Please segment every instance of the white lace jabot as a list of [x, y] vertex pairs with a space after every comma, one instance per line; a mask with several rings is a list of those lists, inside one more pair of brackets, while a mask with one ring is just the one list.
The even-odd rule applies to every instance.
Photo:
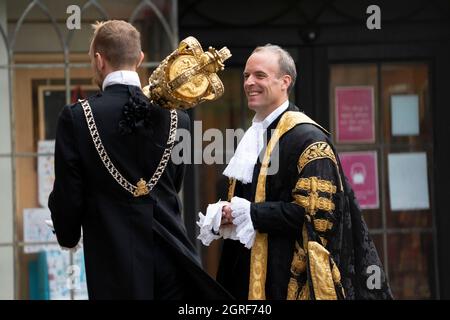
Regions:
[[245, 184], [252, 182], [253, 172], [257, 159], [264, 146], [264, 138], [263, 136], [265, 131], [275, 119], [287, 109], [289, 105], [289, 101], [287, 100], [276, 109], [262, 121], [256, 121], [254, 117], [252, 122], [252, 126], [248, 129], [239, 143], [234, 155], [231, 159], [223, 174], [230, 178], [234, 178]]

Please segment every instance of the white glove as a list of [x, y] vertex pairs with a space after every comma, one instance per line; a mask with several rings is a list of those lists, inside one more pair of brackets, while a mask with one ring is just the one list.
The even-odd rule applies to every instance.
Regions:
[[247, 200], [239, 197], [233, 197], [231, 200], [231, 205], [233, 220], [233, 224], [236, 225], [236, 235], [239, 240], [246, 248], [250, 249], [253, 245], [256, 234], [251, 218], [250, 211], [250, 207], [251, 203]]
[[204, 245], [209, 246], [211, 242], [222, 237], [222, 238], [227, 239], [238, 240], [236, 233], [236, 226], [233, 224], [221, 225], [222, 215], [222, 209], [224, 205], [228, 204], [228, 202], [222, 201], [218, 201], [217, 203], [208, 205], [206, 216], [199, 212], [199, 221], [197, 221], [197, 224], [200, 228], [200, 232], [198, 238]]
[[195, 223], [200, 227], [200, 232], [197, 238], [198, 239], [206, 246], [209, 246], [212, 241], [220, 238], [220, 234], [214, 234], [213, 231], [214, 227], [210, 224], [205, 224], [206, 217], [208, 214], [206, 216], [199, 212], [199, 219], [200, 220]]
[[222, 239], [227, 239], [238, 240], [238, 238], [236, 232], [236, 226], [233, 224], [229, 224], [225, 225], [222, 225], [219, 230], [219, 234], [224, 238]]
[[212, 241], [220, 238], [219, 229], [221, 224], [222, 214], [222, 208], [227, 202], [219, 200], [217, 203], [211, 204], [208, 205], [206, 215], [204, 215], [199, 211], [199, 220], [197, 224], [200, 228], [200, 233], [197, 239], [201, 240], [204, 245], [209, 246]]

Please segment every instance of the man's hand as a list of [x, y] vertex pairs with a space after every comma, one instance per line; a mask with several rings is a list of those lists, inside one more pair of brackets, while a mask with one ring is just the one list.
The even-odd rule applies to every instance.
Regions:
[[222, 214], [221, 225], [227, 225], [232, 224], [233, 219], [232, 214], [232, 210], [230, 204], [228, 203], [222, 207]]

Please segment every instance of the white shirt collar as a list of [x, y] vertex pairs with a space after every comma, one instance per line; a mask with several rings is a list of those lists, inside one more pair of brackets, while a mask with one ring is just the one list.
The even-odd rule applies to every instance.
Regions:
[[123, 70], [117, 70], [119, 71], [114, 71], [108, 74], [104, 80], [102, 86], [102, 90], [105, 90], [106, 87], [111, 85], [118, 84], [120, 84], [138, 86], [140, 89], [141, 85], [140, 80], [138, 75], [135, 71]]
[[261, 121], [257, 121], [254, 116], [252, 123], [256, 123], [260, 122], [263, 128], [263, 129], [267, 129], [275, 119], [285, 111], [289, 106], [289, 100], [287, 100], [278, 107], [270, 114], [264, 119]]

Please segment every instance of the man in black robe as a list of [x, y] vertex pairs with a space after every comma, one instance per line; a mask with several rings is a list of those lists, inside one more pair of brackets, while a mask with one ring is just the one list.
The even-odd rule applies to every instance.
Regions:
[[164, 162], [163, 155], [170, 155], [175, 139], [176, 129], [189, 129], [189, 118], [185, 112], [165, 109], [153, 104], [144, 96], [136, 69], [143, 60], [139, 32], [131, 25], [123, 21], [111, 20], [94, 26], [94, 35], [89, 51], [96, 82], [103, 91], [87, 100], [64, 107], [58, 119], [55, 152], [55, 178], [54, 187], [49, 199], [49, 206], [58, 242], [62, 247], [73, 248], [79, 242], [82, 228], [88, 293], [90, 299], [136, 299], [177, 300], [186, 298], [195, 299], [227, 299], [231, 296], [203, 271], [194, 247], [187, 237], [181, 215], [181, 205], [178, 193], [182, 185], [184, 164], [176, 165], [169, 159]]
[[368, 232], [352, 190], [346, 180], [328, 132], [288, 102], [288, 94], [295, 81], [296, 73], [294, 61], [288, 53], [278, 46], [268, 45], [255, 49], [247, 61], [244, 72], [244, 90], [247, 96], [249, 108], [255, 111], [252, 127], [246, 132], [224, 174], [230, 178], [229, 203], [222, 208], [221, 232], [228, 227], [228, 237], [236, 240], [225, 240], [217, 278], [220, 283], [239, 299], [283, 299], [296, 300], [319, 299], [391, 299], [392, 295], [376, 250]]

